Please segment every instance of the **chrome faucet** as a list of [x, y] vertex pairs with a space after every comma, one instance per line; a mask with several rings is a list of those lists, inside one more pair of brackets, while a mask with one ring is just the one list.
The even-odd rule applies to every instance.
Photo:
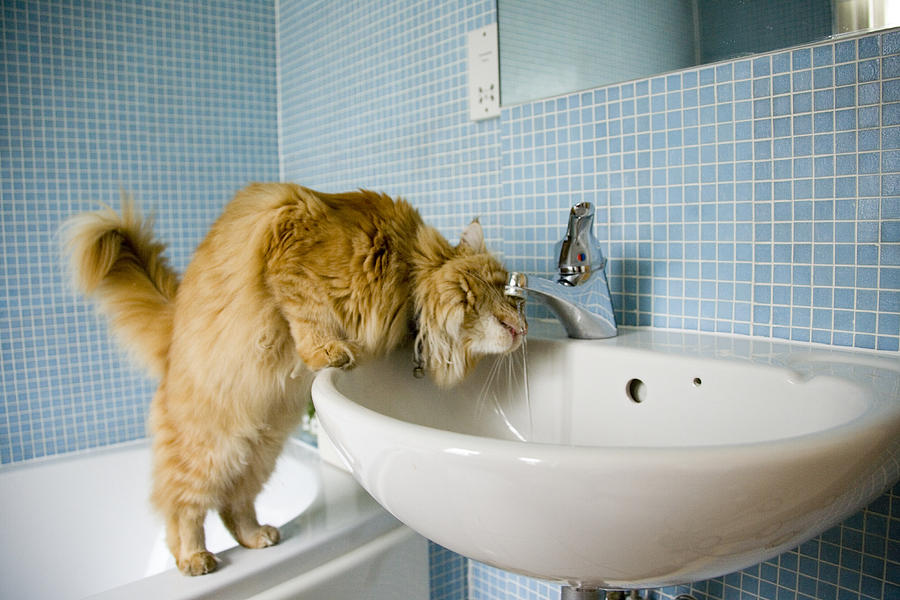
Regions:
[[515, 272], [510, 273], [505, 290], [506, 295], [524, 300], [528, 295], [541, 300], [555, 313], [566, 330], [569, 337], [583, 339], [609, 338], [617, 335], [617, 328], [605, 268], [606, 260], [593, 233], [594, 208], [590, 202], [582, 202], [573, 206], [570, 211], [566, 236], [557, 246], [559, 250], [559, 278], [555, 281]]

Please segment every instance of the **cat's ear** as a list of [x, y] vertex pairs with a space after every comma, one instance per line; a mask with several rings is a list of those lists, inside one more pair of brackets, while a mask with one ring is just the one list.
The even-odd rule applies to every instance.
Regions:
[[476, 252], [481, 253], [486, 251], [483, 230], [477, 217], [463, 230], [460, 239], [459, 248], [467, 248]]

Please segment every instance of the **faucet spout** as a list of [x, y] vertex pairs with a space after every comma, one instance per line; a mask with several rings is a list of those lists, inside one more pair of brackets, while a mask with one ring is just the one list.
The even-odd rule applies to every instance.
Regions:
[[559, 243], [558, 280], [552, 281], [515, 272], [510, 274], [505, 290], [506, 295], [523, 301], [529, 295], [543, 302], [555, 313], [565, 328], [569, 337], [583, 339], [609, 338], [617, 335], [617, 329], [605, 267], [606, 261], [593, 233], [594, 208], [590, 202], [581, 202], [571, 208], [565, 238]]
[[573, 286], [515, 272], [511, 273], [504, 292], [509, 296], [520, 298], [532, 297], [544, 303], [557, 317], [565, 329], [569, 337], [580, 339], [597, 339], [617, 336], [617, 328], [608, 290], [605, 272], [599, 271], [594, 274], [591, 285]]

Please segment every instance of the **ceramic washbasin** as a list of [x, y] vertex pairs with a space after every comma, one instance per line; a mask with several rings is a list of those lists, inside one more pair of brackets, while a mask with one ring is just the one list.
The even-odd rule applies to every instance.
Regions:
[[708, 578], [745, 568], [792, 548], [853, 514], [894, 482], [900, 473], [900, 360], [889, 356], [742, 337], [624, 328], [616, 339], [587, 341], [563, 338], [559, 329], [533, 325], [527, 344], [528, 402], [521, 377], [497, 377], [487, 395], [482, 392], [492, 364], [488, 359], [459, 387], [442, 391], [426, 380], [415, 378], [407, 349], [349, 371], [325, 370], [314, 380], [313, 396], [321, 424], [358, 481], [390, 512], [419, 533], [462, 555], [521, 574], [607, 588], [655, 587]]

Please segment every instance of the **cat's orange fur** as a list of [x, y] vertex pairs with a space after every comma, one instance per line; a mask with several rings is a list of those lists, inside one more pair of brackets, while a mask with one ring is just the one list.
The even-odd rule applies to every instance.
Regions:
[[460, 245], [452, 246], [405, 201], [366, 191], [330, 195], [291, 184], [252, 184], [234, 197], [198, 248], [181, 282], [163, 258], [164, 246], [153, 238], [152, 227], [127, 200], [120, 215], [111, 209], [75, 216], [67, 225], [67, 243], [78, 287], [98, 300], [120, 341], [161, 380], [151, 406], [154, 459], [153, 503], [166, 519], [168, 544], [182, 572], [195, 575], [214, 570], [217, 559], [205, 549], [203, 524], [208, 510], [216, 508], [239, 544], [256, 549], [279, 542], [278, 529], [258, 523], [253, 502], [270, 474], [289, 432], [296, 427], [308, 401], [312, 373], [326, 366], [348, 368], [364, 358], [393, 349], [417, 328], [416, 347], [427, 371], [441, 385], [451, 385], [464, 377], [482, 355], [511, 351], [519, 345], [526, 326], [515, 305], [501, 293], [506, 271], [485, 249], [477, 220], [464, 231]]

